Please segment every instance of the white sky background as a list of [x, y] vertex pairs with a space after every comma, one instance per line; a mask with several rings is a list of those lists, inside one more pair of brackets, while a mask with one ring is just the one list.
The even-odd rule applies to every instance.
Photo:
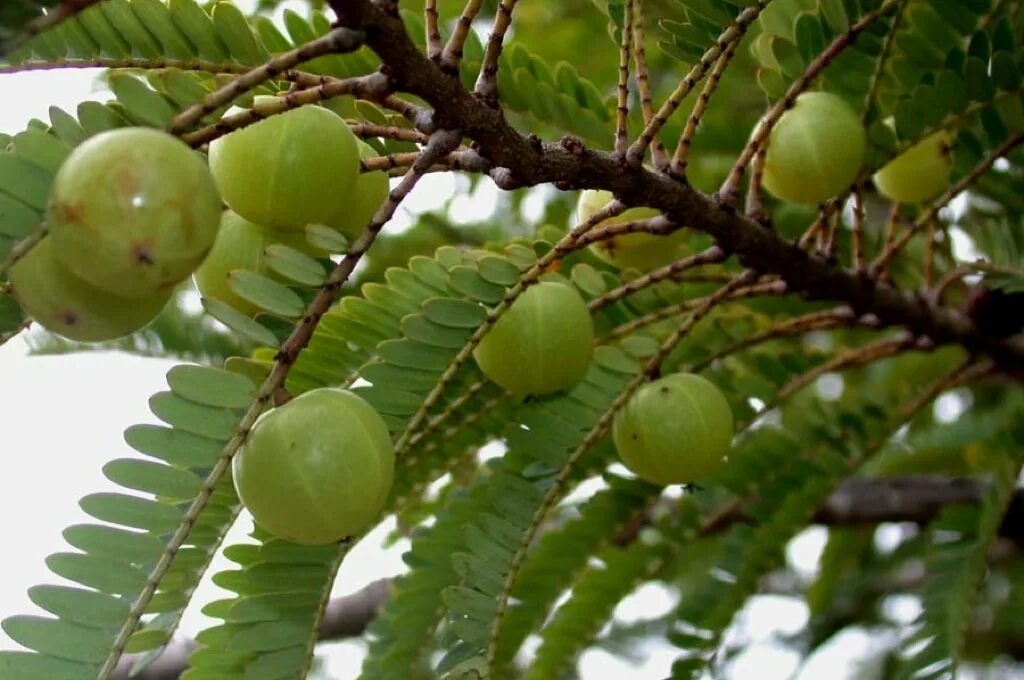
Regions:
[[[70, 549], [60, 536], [63, 529], [75, 523], [92, 521], [76, 504], [81, 496], [118, 488], [102, 476], [101, 465], [116, 457], [137, 455], [123, 442], [122, 431], [134, 423], [157, 422], [147, 408], [147, 398], [166, 387], [164, 373], [177, 362], [107, 352], [78, 355], [30, 357], [23, 337], [0, 347], [0, 411], [6, 447], [1, 453], [4, 470], [0, 474], [0, 508], [6, 545], [0, 582], [0, 618], [19, 613], [39, 613], [25, 593], [34, 584], [60, 582], [44, 565], [46, 555]], [[849, 664], [867, 654], [873, 643], [865, 633], [850, 632], [798, 672], [798, 656], [771, 641], [775, 635], [797, 632], [808, 618], [804, 603], [793, 598], [756, 597], [741, 614], [748, 648], [728, 670], [728, 678], [772, 680], [794, 677], [805, 680], [853, 678]], [[33, 116], [45, 120], [51, 104], [72, 112], [80, 101], [107, 98], [95, 81], [95, 72], [70, 70], [0, 76], [0, 132], [17, 133]], [[400, 556], [407, 544], [381, 551], [378, 541], [386, 531], [378, 531], [347, 557], [337, 582], [336, 596], [355, 591], [375, 579], [402, 572]], [[659, 642], [641, 650], [646, 660], [638, 666], [597, 650], [584, 654], [579, 665], [580, 678], [665, 678], [678, 650]], [[672, 602], [664, 588], [649, 584], [617, 608], [616, 618], [624, 621], [661, 615]], [[406, 209], [416, 212], [439, 208], [458, 188], [451, 176], [429, 175], [405, 203]], [[363, 650], [360, 642], [331, 644], [327, 667], [330, 677], [345, 680], [357, 676]], [[450, 208], [456, 221], [483, 219], [493, 210], [495, 189], [486, 181], [474, 196], [457, 196]], [[805, 574], [812, 574], [824, 539], [823, 529], [807, 531], [790, 549], [790, 559]], [[182, 623], [182, 634], [192, 635], [214, 622], [191, 610]], [[208, 583], [197, 592], [196, 602], [205, 603], [224, 594]], [[228, 543], [244, 540], [250, 524], [245, 518], [228, 537]], [[0, 630], [0, 650], [18, 647]], [[400, 213], [389, 228], [402, 228], [410, 218]], [[220, 558], [214, 565], [211, 574], [229, 565]]]

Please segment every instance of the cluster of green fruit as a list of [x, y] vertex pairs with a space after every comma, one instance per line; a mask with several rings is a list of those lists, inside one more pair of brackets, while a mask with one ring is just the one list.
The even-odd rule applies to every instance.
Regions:
[[[357, 534], [371, 526], [385, 505], [394, 478], [394, 453], [385, 421], [367, 402], [352, 392], [331, 388], [310, 391], [261, 416], [253, 428], [244, 449], [233, 461], [234, 482], [240, 498], [261, 526], [278, 537], [305, 544], [330, 544]], [[661, 485], [688, 483], [707, 476], [722, 464], [730, 448], [734, 421], [726, 399], [713, 383], [697, 375], [680, 372], [643, 385], [614, 417], [613, 438], [622, 462], [644, 480]], [[594, 337], [592, 318], [582, 297], [570, 283], [544, 280], [527, 288], [486, 334], [474, 352], [475, 361], [488, 378], [515, 395], [544, 395], [571, 389], [583, 379], [590, 362]]]
[[[173, 136], [153, 129], [127, 128], [105, 132], [84, 142], [71, 153], [54, 178], [47, 218], [49, 234], [10, 270], [13, 291], [28, 314], [45, 328], [74, 340], [93, 342], [115, 339], [144, 327], [162, 310], [176, 286], [194, 272], [201, 295], [221, 300], [251, 315], [258, 310], [233, 292], [229, 278], [235, 269], [269, 273], [263, 263], [264, 250], [272, 243], [285, 243], [320, 258], [329, 254], [310, 245], [301, 232], [310, 224], [320, 224], [357, 234], [388, 194], [388, 177], [382, 172], [360, 174], [359, 159], [375, 155], [371, 147], [357, 139], [342, 118], [324, 108], [308, 106], [277, 115], [217, 140], [211, 145], [208, 167], [201, 156]], [[222, 199], [231, 210], [222, 211]]]
[[[865, 129], [857, 113], [839, 96], [825, 92], [808, 92], [797, 97], [792, 107], [779, 118], [769, 136], [764, 165], [763, 182], [765, 188], [783, 200], [814, 205], [823, 203], [850, 188], [856, 180], [863, 166], [867, 146]], [[948, 186], [952, 164], [951, 151], [953, 139], [949, 132], [941, 130], [915, 144], [877, 171], [872, 178], [878, 193], [895, 202], [918, 203], [932, 198]]]
[[[825, 92], [808, 92], [797, 97], [792, 107], [781, 115], [768, 137], [763, 174], [763, 187], [779, 198], [794, 203], [819, 205], [849, 189], [857, 179], [865, 160], [867, 145], [866, 131], [857, 113], [839, 96]], [[877, 171], [872, 178], [874, 186], [883, 197], [896, 202], [916, 204], [934, 197], [948, 186], [952, 164], [953, 135], [945, 130], [939, 130], [913, 145]], [[641, 232], [618, 235], [594, 243], [589, 249], [599, 258], [618, 268], [649, 271], [669, 264], [692, 252], [684, 229], [662, 236]], [[583, 191], [577, 207], [577, 219], [584, 223], [614, 198], [609, 191]], [[640, 207], [627, 210], [596, 225], [594, 229], [651, 218], [661, 213], [653, 208]]]

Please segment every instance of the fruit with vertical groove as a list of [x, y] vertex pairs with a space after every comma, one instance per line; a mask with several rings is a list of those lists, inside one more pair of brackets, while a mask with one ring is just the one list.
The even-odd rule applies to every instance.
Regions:
[[692, 483], [713, 473], [721, 466], [730, 449], [734, 426], [732, 411], [724, 396], [714, 384], [699, 375], [688, 373], [676, 373], [642, 385], [613, 419], [613, 440], [623, 463], [638, 476], [652, 483], [661, 485]]
[[854, 183], [863, 164], [866, 150], [866, 132], [858, 114], [839, 96], [825, 92], [805, 92], [797, 97], [792, 108], [782, 114], [769, 135], [763, 173], [763, 186], [774, 195], [786, 201], [817, 205], [842, 193]]
[[95, 342], [114, 340], [145, 327], [158, 315], [170, 298], [172, 291], [156, 292], [147, 297], [127, 298], [119, 297], [101, 290], [80, 279], [69, 271], [54, 257], [52, 239], [47, 236], [10, 269], [10, 276], [15, 296], [29, 316], [46, 329], [74, 341]]
[[481, 370], [488, 378], [514, 395], [541, 395], [568, 389], [583, 379], [590, 361], [594, 337], [593, 323], [586, 303], [574, 287], [566, 283], [545, 281], [530, 286], [497, 321], [484, 337], [474, 352], [474, 357]]
[[359, 168], [359, 150], [357, 139], [343, 119], [327, 109], [312, 104], [275, 115], [215, 140], [209, 148], [210, 166], [224, 200], [231, 209], [252, 222], [273, 229], [302, 231], [307, 224], [323, 224], [336, 228], [344, 228], [353, 214]]
[[220, 223], [221, 201], [210, 173], [200, 156], [177, 138], [158, 130], [143, 128], [123, 128], [98, 134], [79, 145], [60, 167], [52, 187], [48, 218], [54, 254], [71, 273], [100, 289], [121, 297], [150, 297], [159, 292], [166, 293], [192, 273], [212, 246]]
[[395, 459], [391, 437], [382, 417], [363, 399], [352, 392], [334, 388], [321, 388], [307, 392], [264, 414], [257, 420], [244, 447], [232, 462], [234, 483], [240, 499], [259, 525], [275, 536], [301, 544], [314, 545], [334, 543], [358, 534], [372, 525], [383, 508], [393, 481]]

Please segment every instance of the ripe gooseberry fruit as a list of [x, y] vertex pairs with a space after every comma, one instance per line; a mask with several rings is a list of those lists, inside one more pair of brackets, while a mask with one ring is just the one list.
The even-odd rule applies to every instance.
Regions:
[[[685, 230], [678, 230], [670, 234], [662, 236], [642, 232], [620, 235], [594, 243], [589, 247], [593, 253], [603, 260], [621, 269], [630, 268], [647, 271], [667, 265], [685, 255], [689, 250]], [[581, 193], [577, 208], [577, 217], [580, 222], [587, 221], [614, 198], [611, 192], [600, 190], [586, 190]], [[604, 226], [646, 219], [658, 216], [661, 212], [651, 207], [630, 208], [617, 216], [604, 220], [592, 229], [597, 229]]]
[[195, 284], [203, 297], [219, 300], [248, 315], [252, 315], [259, 311], [258, 307], [236, 294], [230, 285], [230, 273], [237, 270], [265, 273], [264, 261], [265, 249], [274, 242], [271, 232], [229, 210], [223, 213], [220, 230], [209, 254], [194, 273]]
[[53, 253], [70, 272], [103, 291], [125, 297], [148, 297], [168, 290], [187, 277], [204, 258], [214, 241], [220, 221], [221, 202], [211, 175], [200, 156], [177, 138], [156, 129], [123, 128], [98, 134], [78, 146], [59, 169], [51, 191], [49, 219]]
[[952, 165], [951, 151], [953, 139], [951, 134], [943, 129], [926, 137], [889, 162], [873, 175], [873, 181], [879, 192], [889, 200], [905, 203], [919, 203], [933, 197], [948, 187]]
[[615, 417], [613, 423], [613, 439], [622, 462], [641, 478], [658, 485], [691, 483], [712, 473], [720, 467], [730, 448], [734, 426], [732, 412], [726, 399], [714, 384], [699, 375], [688, 373], [676, 373], [641, 386]]
[[546, 281], [528, 287], [486, 334], [474, 352], [474, 358], [484, 375], [506, 390], [517, 395], [541, 395], [567, 389], [583, 379], [590, 361], [594, 337], [593, 324], [587, 305], [575, 288], [571, 284]]
[[393, 481], [395, 459], [390, 434], [381, 416], [362, 398], [351, 392], [334, 388], [321, 388], [307, 392], [264, 414], [257, 420], [243, 449], [233, 461], [234, 484], [240, 498], [259, 525], [277, 537], [306, 545], [329, 544], [359, 533], [371, 525], [384, 506]]
[[798, 96], [792, 108], [781, 116], [769, 136], [763, 175], [763, 186], [777, 197], [787, 201], [818, 205], [835, 196], [853, 184], [863, 164], [866, 147], [866, 134], [858, 114], [837, 95], [825, 92], [807, 92]]
[[154, 293], [147, 297], [128, 299], [105, 292], [80, 279], [70, 272], [54, 257], [51, 237], [46, 237], [10, 269], [10, 276], [15, 296], [30, 317], [47, 329], [72, 340], [84, 342], [98, 342], [116, 339], [140, 329], [152, 321], [164, 307], [172, 294], [171, 290]]
[[337, 228], [344, 226], [351, 214], [359, 168], [359, 151], [356, 138], [342, 118], [322, 107], [307, 105], [271, 117], [215, 140], [209, 148], [210, 167], [224, 200], [231, 209], [252, 222], [273, 229], [300, 231], [308, 224], [318, 223]]
[[[345, 232], [353, 236], [358, 236], [369, 223], [380, 206], [389, 195], [390, 187], [388, 175], [385, 171], [361, 172], [356, 181], [354, 202], [350, 214], [342, 227]], [[376, 157], [380, 154], [369, 145], [359, 139], [358, 143], [360, 154], [360, 158], [364, 159]]]

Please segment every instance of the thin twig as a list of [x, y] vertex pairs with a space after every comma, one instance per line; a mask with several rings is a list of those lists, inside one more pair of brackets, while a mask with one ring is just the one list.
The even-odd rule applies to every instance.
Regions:
[[437, 7], [437, 0], [426, 0], [424, 7], [425, 31], [428, 57], [436, 63], [439, 63], [442, 50], [442, 40], [439, 28], [439, 19]]
[[892, 356], [915, 345], [919, 341], [910, 334], [902, 334], [902, 337], [885, 339], [860, 347], [841, 352], [832, 358], [795, 377], [780, 388], [774, 400], [765, 406], [763, 412], [774, 408], [791, 395], [806, 387], [824, 374], [860, 366], [878, 359]]
[[357, 123], [350, 125], [351, 131], [357, 136], [364, 138], [385, 138], [400, 141], [407, 141], [419, 144], [425, 144], [429, 141], [429, 136], [417, 130], [392, 126], [385, 126], [366, 123]]
[[724, 50], [715, 61], [714, 66], [709, 75], [688, 118], [686, 125], [676, 147], [670, 168], [670, 174], [678, 178], [684, 178], [686, 174], [690, 149], [700, 123], [708, 105], [721, 80], [723, 73], [734, 55], [739, 44], [738, 40], [728, 43]]
[[974, 357], [968, 356], [960, 364], [944, 377], [933, 383], [928, 390], [902, 408], [905, 419], [909, 419], [911, 415], [919, 411], [923, 406], [936, 398], [943, 393], [994, 371], [996, 367], [994, 363], [988, 360], [979, 361]]
[[770, 0], [758, 0], [757, 5], [744, 8], [737, 17], [734, 23], [727, 27], [712, 46], [707, 49], [698, 62], [694, 64], [639, 136], [627, 152], [627, 160], [635, 165], [641, 161], [646, 150], [664, 125], [678, 108], [689, 93], [701, 80], [714, 63], [728, 46], [741, 40], [750, 26]]
[[767, 154], [766, 149], [762, 148], [757, 151], [753, 159], [751, 176], [748, 186], [746, 198], [745, 212], [748, 216], [760, 223], [767, 223], [768, 217], [764, 209], [761, 197], [761, 190]]
[[865, 212], [863, 197], [863, 191], [861, 187], [857, 187], [853, 193], [853, 199], [852, 230], [851, 239], [852, 257], [855, 271], [860, 272], [865, 272], [865, 260], [863, 248], [863, 235]]
[[[488, 162], [471, 149], [461, 148], [436, 161], [429, 170], [433, 171], [436, 167], [450, 170], [459, 170], [479, 172], [486, 172]], [[362, 172], [370, 172], [410, 167], [415, 163], [424, 152], [406, 152], [360, 159], [360, 168]]]
[[[633, 22], [634, 59], [636, 67], [636, 78], [640, 95], [643, 118], [645, 126], [652, 122], [654, 115], [650, 80], [646, 57], [645, 36], [645, 15], [644, 0], [633, 0], [634, 17]], [[654, 136], [651, 145], [653, 166], [656, 170], [663, 171], [667, 169], [669, 163], [666, 150], [658, 134]]]
[[899, 28], [901, 24], [906, 6], [908, 0], [902, 0], [902, 6], [893, 18], [881, 50], [878, 56], [865, 99], [865, 105], [862, 120], [867, 121], [877, 101], [878, 91], [884, 75], [885, 66], [892, 51]]
[[928, 222], [926, 229], [925, 246], [925, 251], [923, 255], [924, 264], [923, 271], [924, 285], [926, 289], [932, 286], [934, 274], [935, 258], [935, 237], [938, 220], [934, 215]]
[[453, 74], [457, 73], [463, 54], [464, 47], [473, 22], [481, 8], [482, 0], [468, 0], [457, 22], [453, 32], [443, 50], [440, 59], [440, 66], [447, 72]]
[[25, 256], [41, 241], [47, 236], [49, 229], [47, 224], [43, 222], [31, 233], [13, 246], [7, 255], [0, 264], [0, 280], [6, 277], [9, 269]]
[[574, 242], [563, 247], [561, 253], [566, 253], [581, 249], [594, 243], [601, 242], [620, 236], [637, 233], [645, 233], [653, 235], [665, 235], [675, 230], [673, 223], [663, 216], [610, 224], [590, 231]]
[[609, 291], [594, 299], [588, 305], [591, 312], [596, 312], [613, 303], [661, 281], [672, 279], [683, 272], [703, 265], [720, 263], [726, 259], [727, 255], [719, 246], [712, 246], [705, 250], [659, 268]]
[[783, 97], [774, 104], [760, 121], [753, 134], [734, 164], [728, 176], [719, 191], [719, 200], [725, 205], [733, 205], [737, 198], [740, 182], [747, 166], [757, 151], [766, 144], [767, 139], [775, 125], [785, 112], [791, 108], [798, 95], [804, 92], [815, 78], [847, 48], [853, 44], [861, 33], [896, 5], [905, 0], [885, 0], [879, 7], [863, 16], [846, 31], [838, 36], [809, 64], [805, 70], [791, 85]]
[[629, 88], [629, 68], [632, 37], [633, 7], [633, 0], [626, 0], [624, 7], [624, 25], [620, 42], [617, 89], [616, 126], [614, 145], [615, 152], [620, 155], [624, 155], [627, 149], [628, 140]]
[[[23, 30], [17, 31], [10, 37], [0, 42], [0, 57], [3, 57], [38, 35], [55, 27], [65, 20], [99, 3], [102, 0], [63, 0], [56, 7], [29, 22]], [[34, 9], [41, 11], [42, 5], [34, 2]]]
[[194, 131], [178, 135], [182, 140], [193, 147], [197, 148], [233, 131], [241, 129], [276, 114], [304, 105], [324, 101], [338, 95], [346, 94], [373, 99], [386, 93], [389, 86], [386, 77], [379, 73], [341, 80], [333, 79], [311, 88], [290, 91], [287, 94], [254, 104], [251, 108], [236, 114], [229, 115], [212, 124]]
[[429, 135], [435, 131], [432, 112], [411, 102], [394, 95], [390, 95], [382, 98], [377, 102], [382, 106], [395, 112], [409, 120], [417, 130]]
[[849, 307], [843, 306], [833, 309], [813, 312], [789, 318], [769, 328], [742, 338], [714, 352], [683, 369], [688, 372], [700, 372], [715, 362], [736, 353], [772, 340], [802, 334], [816, 330], [827, 330], [856, 324], [858, 319]]
[[[700, 306], [706, 298], [702, 297], [685, 301], [655, 310], [616, 327], [603, 338], [601, 342], [610, 342], [618, 338], [626, 336], [646, 326], [684, 314]], [[787, 294], [788, 290], [784, 282], [776, 280], [761, 282], [739, 287], [730, 292], [728, 299], [733, 300], [764, 296], [779, 296]]]
[[192, 71], [199, 71], [216, 74], [237, 74], [246, 72], [250, 67], [241, 64], [229, 62], [210, 62], [197, 59], [180, 60], [162, 57], [158, 58], [127, 57], [121, 58], [99, 56], [87, 58], [64, 58], [42, 61], [28, 61], [0, 66], [0, 75], [38, 71], [86, 69], [100, 68], [113, 69], [138, 69], [155, 70], [172, 69]]
[[362, 46], [365, 36], [363, 32], [341, 27], [332, 30], [322, 37], [273, 58], [264, 64], [252, 69], [206, 96], [203, 101], [184, 110], [168, 124], [167, 131], [173, 134], [178, 134], [188, 129], [211, 113], [229, 104], [238, 97], [302, 63], [324, 55], [351, 52]]
[[475, 86], [475, 91], [485, 102], [497, 107], [498, 99], [497, 75], [499, 67], [499, 61], [503, 48], [504, 39], [512, 20], [512, 16], [517, 0], [502, 0], [498, 7], [494, 25], [489, 36], [484, 57]]

